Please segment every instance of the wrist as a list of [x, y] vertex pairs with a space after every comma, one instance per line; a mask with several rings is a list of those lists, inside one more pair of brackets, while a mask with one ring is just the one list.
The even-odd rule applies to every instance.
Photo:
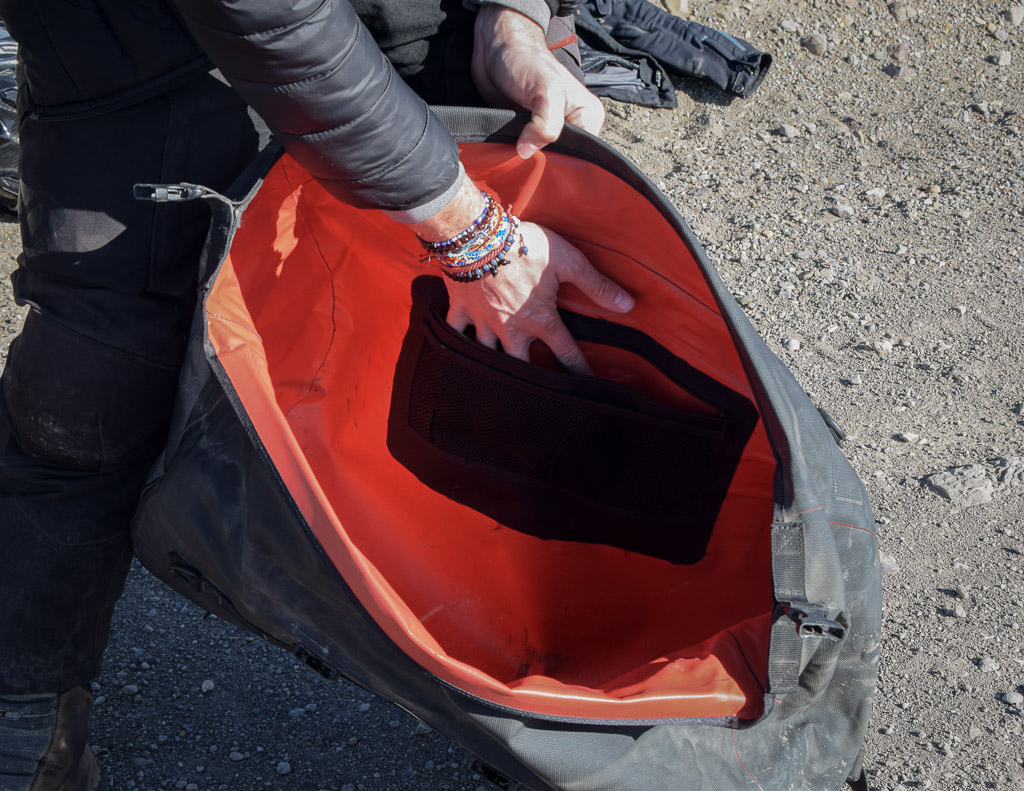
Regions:
[[486, 200], [479, 189], [467, 175], [463, 180], [458, 191], [449, 203], [424, 221], [409, 224], [410, 228], [424, 241], [435, 242], [451, 239], [473, 224], [483, 211], [486, 205]]
[[543, 0], [482, 0], [478, 4], [478, 19], [480, 14], [496, 18], [501, 14], [507, 15], [512, 14], [530, 20], [539, 28], [543, 36], [551, 19], [551, 12], [550, 5]]

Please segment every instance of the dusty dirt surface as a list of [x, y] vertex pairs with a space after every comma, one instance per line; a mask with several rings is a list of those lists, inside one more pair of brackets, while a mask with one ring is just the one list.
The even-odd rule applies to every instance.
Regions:
[[[1024, 320], [1024, 10], [988, 0], [752, 0], [735, 4], [690, 0], [690, 17], [747, 39], [777, 58], [767, 81], [751, 99], [730, 101], [696, 84], [682, 85], [677, 110], [650, 110], [610, 102], [605, 137], [638, 163], [678, 206], [756, 326], [809, 392], [849, 434], [844, 449], [869, 488], [886, 572], [881, 682], [866, 744], [868, 780], [874, 789], [1024, 789], [1024, 609], [1024, 391], [1022, 327]], [[473, 791], [490, 787], [469, 766], [464, 752], [389, 704], [350, 686], [320, 682], [288, 656], [207, 616], [137, 568], [131, 572], [98, 690], [95, 744], [118, 789], [385, 789]], [[22, 316], [6, 289], [0, 292], [0, 343], [5, 349]], [[9, 269], [17, 252], [16, 225], [0, 223], [2, 266]]]

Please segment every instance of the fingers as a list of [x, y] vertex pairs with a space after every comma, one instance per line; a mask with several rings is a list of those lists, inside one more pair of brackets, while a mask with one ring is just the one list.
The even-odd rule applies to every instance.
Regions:
[[548, 345], [552, 352], [559, 361], [568, 371], [579, 374], [591, 375], [592, 371], [581, 349], [564, 324], [558, 322], [552, 325], [548, 335], [539, 339]]
[[517, 142], [517, 153], [523, 159], [528, 159], [539, 149], [556, 140], [561, 133], [564, 121], [564, 100], [561, 107], [556, 107], [556, 103], [548, 90], [538, 92], [533, 105], [530, 109], [532, 114], [531, 120], [524, 128]]
[[494, 331], [483, 322], [475, 323], [476, 341], [479, 343], [491, 349], [498, 349], [498, 338]]
[[517, 152], [521, 158], [527, 159], [539, 149], [556, 140], [560, 135], [565, 122], [569, 122], [594, 135], [599, 135], [605, 119], [604, 107], [600, 100], [575, 79], [561, 64], [553, 61], [552, 66], [559, 78], [552, 77], [537, 93], [531, 110], [532, 118], [521, 134], [517, 146]]
[[446, 320], [449, 325], [459, 333], [464, 333], [468, 326], [472, 325], [472, 321], [467, 314], [453, 304], [450, 298], [450, 308]]
[[576, 107], [567, 111], [565, 120], [595, 136], [599, 135], [605, 120], [605, 108], [599, 99], [582, 85], [580, 85], [574, 98]]
[[558, 272], [559, 280], [573, 283], [578, 288], [593, 302], [604, 309], [620, 313], [626, 313], [633, 309], [635, 302], [632, 296], [614, 281], [600, 273], [586, 258], [583, 253], [556, 235], [551, 234], [552, 244], [552, 260], [560, 264]]

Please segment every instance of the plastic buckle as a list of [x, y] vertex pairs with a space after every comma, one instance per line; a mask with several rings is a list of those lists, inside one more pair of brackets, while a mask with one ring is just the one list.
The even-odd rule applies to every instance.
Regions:
[[797, 633], [801, 638], [822, 637], [834, 641], [841, 641], [845, 638], [846, 629], [843, 625], [834, 620], [827, 618], [822, 610], [803, 609], [790, 604], [783, 604], [784, 612], [797, 626]]
[[296, 644], [292, 652], [292, 654], [301, 660], [314, 672], [319, 676], [327, 680], [332, 681], [337, 679], [342, 676], [340, 671], [319, 657], [310, 652], [301, 644]]

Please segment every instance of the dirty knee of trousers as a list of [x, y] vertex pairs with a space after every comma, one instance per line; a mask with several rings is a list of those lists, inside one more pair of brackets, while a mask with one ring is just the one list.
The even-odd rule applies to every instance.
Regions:
[[87, 742], [93, 697], [87, 688], [79, 686], [60, 694], [0, 695], [0, 791], [100, 791], [105, 787], [102, 773]]
[[71, 469], [99, 470], [149, 454], [162, 439], [173, 401], [178, 372], [177, 366], [166, 366], [119, 350], [73, 331], [38, 311], [31, 311], [20, 336], [12, 344], [2, 382], [8, 423], [23, 452], [33, 458]]

